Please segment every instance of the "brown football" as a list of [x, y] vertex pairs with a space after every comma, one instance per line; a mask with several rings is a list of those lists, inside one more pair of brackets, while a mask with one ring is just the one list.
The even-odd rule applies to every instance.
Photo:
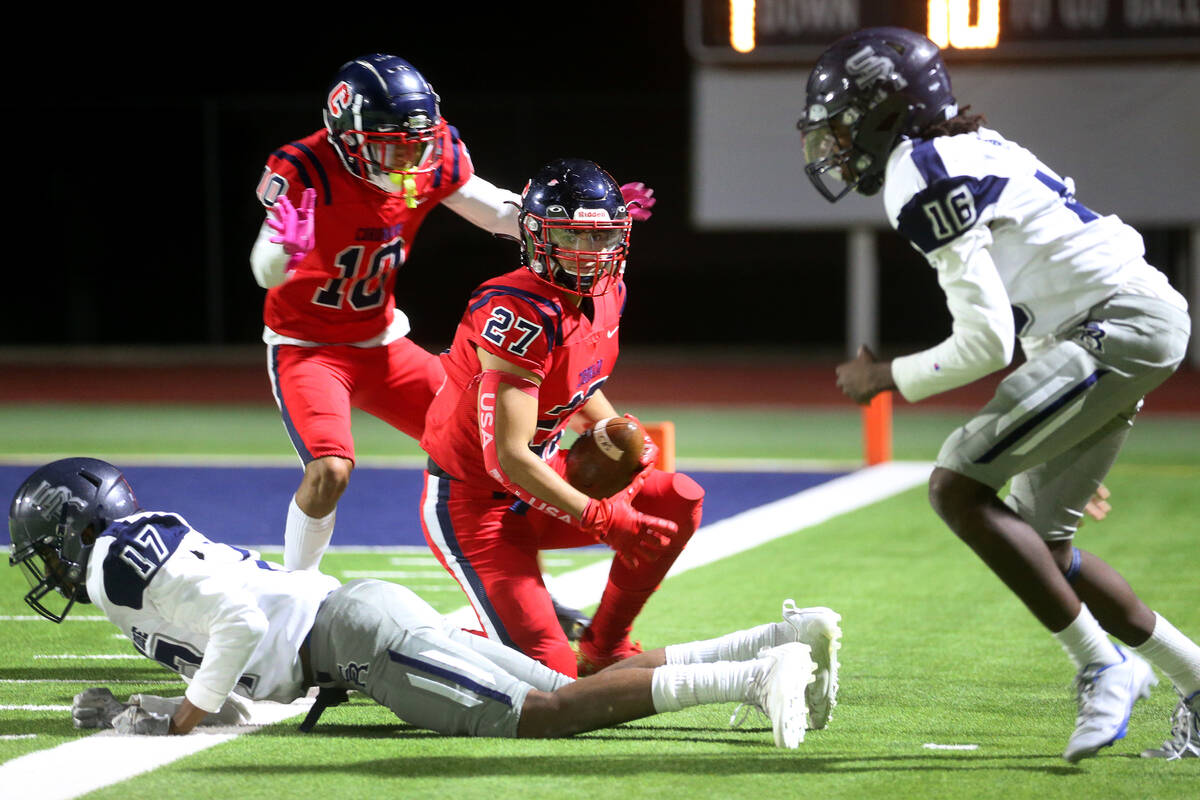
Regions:
[[626, 418], [614, 417], [597, 422], [594, 428], [581, 434], [569, 450], [566, 457], [566, 478], [571, 485], [593, 498], [608, 498], [627, 487], [639, 470], [644, 443], [644, 432], [640, 425]]

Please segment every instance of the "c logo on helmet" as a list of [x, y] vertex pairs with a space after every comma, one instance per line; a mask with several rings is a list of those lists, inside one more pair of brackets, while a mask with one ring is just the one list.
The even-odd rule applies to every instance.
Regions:
[[350, 85], [346, 81], [342, 81], [330, 91], [327, 102], [330, 115], [335, 118], [339, 118], [342, 114], [350, 105], [352, 101], [352, 93]]

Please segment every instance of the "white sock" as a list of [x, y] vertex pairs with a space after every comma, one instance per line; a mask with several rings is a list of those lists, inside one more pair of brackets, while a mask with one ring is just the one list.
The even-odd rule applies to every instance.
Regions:
[[795, 640], [791, 626], [785, 622], [765, 624], [712, 639], [666, 646], [666, 664], [687, 664], [710, 663], [721, 661], [745, 661], [755, 659], [763, 648], [769, 648]]
[[317, 568], [325, 551], [329, 545], [332, 536], [336, 514], [336, 509], [324, 517], [318, 518], [310, 517], [301, 510], [293, 497], [288, 510], [284, 541], [284, 567], [291, 570], [308, 570]]
[[654, 669], [651, 688], [653, 702], [656, 712], [661, 713], [705, 704], [742, 701], [746, 699], [746, 689], [751, 679], [760, 666], [757, 661], [719, 662], [714, 663], [665, 665]]
[[1155, 611], [1156, 623], [1150, 638], [1145, 643], [1133, 649], [1161, 670], [1187, 698], [1200, 689], [1200, 646], [1179, 631], [1167, 620]]
[[1122, 657], [1085, 604], [1081, 606], [1081, 611], [1075, 620], [1063, 630], [1053, 634], [1073, 662], [1077, 670], [1081, 670], [1087, 666], [1094, 664], [1106, 665], [1121, 662]]

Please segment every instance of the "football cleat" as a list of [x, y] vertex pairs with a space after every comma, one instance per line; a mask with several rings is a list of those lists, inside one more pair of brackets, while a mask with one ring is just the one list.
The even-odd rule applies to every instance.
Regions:
[[784, 601], [782, 609], [783, 618], [795, 634], [796, 640], [809, 646], [816, 669], [814, 679], [806, 688], [806, 700], [809, 729], [824, 729], [831, 718], [838, 689], [838, 651], [841, 645], [840, 615], [825, 607], [797, 608], [791, 598]]
[[1145, 750], [1140, 755], [1145, 758], [1163, 758], [1167, 760], [1175, 760], [1185, 758], [1200, 758], [1200, 690], [1185, 698], [1180, 694], [1180, 699], [1171, 717], [1171, 737], [1159, 748]]
[[612, 649], [605, 652], [600, 652], [593, 643], [591, 634], [593, 630], [589, 627], [584, 630], [578, 642], [577, 661], [577, 673], [580, 678], [594, 674], [613, 664], [644, 652], [639, 642], [633, 642], [626, 637]]
[[763, 650], [759, 656], [761, 667], [755, 673], [747, 690], [748, 703], [735, 710], [731, 723], [736, 728], [744, 719], [744, 713], [739, 720], [739, 712], [748, 707], [756, 708], [768, 717], [771, 722], [775, 746], [794, 750], [803, 742], [807, 720], [807, 709], [805, 701], [805, 689], [812, 680], [816, 668], [808, 645], [796, 642]]
[[1062, 757], [1071, 763], [1093, 756], [1102, 748], [1110, 745], [1125, 736], [1132, 707], [1137, 700], [1149, 696], [1151, 687], [1158, 683], [1149, 664], [1135, 653], [1126, 651], [1118, 646], [1117, 651], [1122, 657], [1122, 661], [1107, 665], [1091, 664], [1082, 669], [1075, 680], [1078, 708], [1076, 726]]
[[591, 618], [581, 611], [564, 605], [552, 597], [553, 607], [562, 630], [570, 642], [576, 642], [580, 640], [586, 627], [590, 624]]

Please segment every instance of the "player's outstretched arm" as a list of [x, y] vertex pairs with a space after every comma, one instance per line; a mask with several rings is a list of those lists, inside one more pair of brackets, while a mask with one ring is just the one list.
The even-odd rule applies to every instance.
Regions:
[[496, 234], [519, 238], [517, 219], [521, 201], [519, 195], [496, 186], [477, 175], [472, 175], [460, 188], [442, 200], [442, 204], [476, 226]]

